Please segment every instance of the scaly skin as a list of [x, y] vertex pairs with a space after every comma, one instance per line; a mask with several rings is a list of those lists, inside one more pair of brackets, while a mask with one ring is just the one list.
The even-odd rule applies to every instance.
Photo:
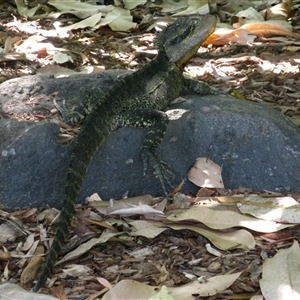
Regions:
[[[148, 111], [153, 110], [162, 110], [173, 100], [178, 97], [184, 85], [184, 79], [182, 75], [183, 68], [210, 34], [215, 30], [216, 18], [210, 15], [191, 15], [179, 19], [163, 31], [158, 38], [158, 54], [155, 59], [139, 70], [118, 81], [104, 97], [100, 103], [95, 105], [91, 112], [86, 118], [73, 150], [65, 190], [65, 197], [55, 237], [49, 251], [40, 276], [33, 290], [37, 291], [44, 285], [52, 270], [65, 240], [75, 210], [75, 206], [89, 165], [95, 153], [111, 133], [119, 127], [134, 123], [139, 126], [150, 126], [152, 116]], [[97, 97], [97, 90], [93, 90], [89, 93], [92, 101]], [[150, 147], [153, 151], [160, 140], [159, 137]], [[141, 116], [141, 112], [146, 112], [146, 117]], [[149, 137], [153, 137], [152, 131]]]

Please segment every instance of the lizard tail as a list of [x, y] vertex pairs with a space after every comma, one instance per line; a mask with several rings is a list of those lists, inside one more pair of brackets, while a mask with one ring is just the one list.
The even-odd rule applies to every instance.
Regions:
[[[100, 111], [96, 117], [92, 113], [88, 116], [80, 134], [77, 139], [74, 147], [68, 172], [65, 190], [65, 198], [58, 225], [56, 234], [43, 266], [41, 274], [32, 291], [37, 292], [41, 287], [45, 285], [47, 279], [51, 273], [56, 262], [60, 251], [64, 243], [69, 230], [72, 218], [75, 212], [75, 208], [85, 177], [89, 165], [92, 159], [94, 154], [99, 147], [106, 139], [111, 131], [117, 128], [117, 123], [111, 120], [113, 119], [112, 114], [105, 114], [109, 109], [108, 107], [107, 110]], [[97, 118], [97, 119], [90, 123], [89, 118]]]
[[[65, 203], [61, 213], [56, 235], [54, 239], [51, 247], [48, 254], [42, 270], [41, 275], [33, 289], [34, 292], [37, 292], [41, 287], [45, 285], [47, 279], [51, 273], [54, 266], [57, 260], [60, 251], [66, 238], [71, 221], [73, 216], [75, 212], [75, 208], [77, 197], [79, 193], [82, 181], [84, 177], [81, 177], [79, 173], [74, 173], [74, 169], [70, 169], [68, 175], [67, 182], [73, 182], [73, 184], [66, 186], [66, 194]], [[86, 170], [87, 166], [83, 166], [82, 171]], [[84, 173], [86, 172], [79, 172]]]

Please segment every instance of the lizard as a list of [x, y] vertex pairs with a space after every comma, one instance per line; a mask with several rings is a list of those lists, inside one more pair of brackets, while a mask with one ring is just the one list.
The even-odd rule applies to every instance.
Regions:
[[[199, 93], [206, 94], [213, 93], [208, 84], [198, 82], [184, 78], [183, 73], [184, 68], [188, 62], [197, 52], [199, 47], [214, 30], [216, 25], [216, 17], [212, 15], [194, 15], [179, 18], [172, 24], [166, 27], [157, 37], [158, 53], [153, 60], [137, 71], [118, 80], [99, 102], [92, 107], [83, 122], [81, 130], [76, 139], [71, 158], [65, 188], [65, 196], [56, 233], [43, 265], [42, 271], [33, 289], [35, 293], [45, 284], [52, 271], [69, 230], [70, 223], [75, 212], [75, 207], [89, 165], [96, 151], [113, 131], [122, 126], [138, 126], [149, 127], [142, 148], [143, 159], [149, 157], [157, 161], [156, 168], [160, 171], [162, 166], [155, 152], [165, 133], [168, 121], [167, 116], [161, 112], [172, 101], [179, 96], [180, 92], [187, 86]], [[86, 96], [97, 99], [97, 89]], [[163, 176], [158, 176], [165, 190]]]

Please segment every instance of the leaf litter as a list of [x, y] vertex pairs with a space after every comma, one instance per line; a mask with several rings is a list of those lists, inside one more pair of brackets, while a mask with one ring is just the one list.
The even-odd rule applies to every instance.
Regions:
[[[75, 220], [72, 225], [71, 244], [87, 236], [86, 240], [69, 251], [58, 261], [48, 286], [59, 294], [64, 293], [63, 289], [55, 290], [62, 285], [69, 294], [77, 294], [76, 290], [83, 285], [85, 292], [97, 291], [101, 294], [104, 287], [102, 299], [132, 299], [133, 291], [136, 296], [140, 287], [143, 291], [143, 299], [165, 295], [171, 299], [194, 299], [192, 295], [214, 299], [222, 299], [234, 294], [249, 299], [261, 290], [266, 299], [274, 299], [274, 283], [272, 272], [279, 272], [273, 267], [273, 260], [268, 258], [263, 261], [262, 256], [271, 257], [277, 252], [274, 258], [286, 259], [291, 255], [289, 251], [299, 255], [299, 247], [294, 235], [299, 233], [298, 222], [278, 219], [279, 211], [284, 212], [286, 208], [298, 208], [298, 203], [290, 197], [272, 197], [269, 192], [266, 198], [252, 192], [251, 196], [243, 194], [240, 190], [233, 191], [231, 196], [218, 195], [218, 188], [211, 187], [207, 197], [201, 196], [201, 200], [177, 193], [173, 198], [180, 198], [178, 208], [164, 200], [155, 199], [148, 195], [131, 198], [125, 198], [120, 201], [103, 201], [95, 195], [88, 199], [89, 206], [94, 210], [78, 207]], [[16, 214], [20, 221], [24, 215], [32, 221], [26, 223], [28, 238], [16, 237], [20, 242], [6, 242], [4, 253], [9, 253], [8, 258], [2, 257], [3, 262], [9, 262], [6, 272], [2, 272], [2, 280], [16, 281], [20, 277], [20, 284], [26, 289], [30, 288], [37, 275], [45, 250], [40, 245], [37, 249], [39, 230], [42, 235], [43, 228], [36, 227], [35, 220], [48, 219], [44, 212], [42, 219], [38, 210], [31, 214], [27, 209]], [[290, 264], [281, 273], [282, 278], [298, 278], [299, 269]], [[47, 227], [56, 227], [49, 222], [44, 224], [47, 236], [39, 235], [48, 248], [53, 236]], [[158, 206], [160, 218], [148, 218]], [[268, 208], [268, 212], [277, 211], [274, 217], [262, 218]], [[291, 292], [296, 284], [293, 280], [287, 283]], [[12, 285], [11, 289], [17, 293], [21, 293], [18, 286]], [[210, 163], [212, 173], [217, 168], [215, 164]], [[7, 221], [13, 214], [4, 214]], [[204, 164], [204, 169], [209, 173], [208, 167]], [[284, 237], [275, 233], [284, 232]], [[48, 210], [53, 220], [52, 210]], [[43, 288], [41, 292], [47, 292], [47, 288]], [[251, 216], [247, 206], [251, 207]], [[182, 200], [187, 203], [182, 207]], [[18, 221], [21, 227], [26, 226]], [[125, 207], [125, 212], [119, 207]], [[107, 282], [104, 286], [100, 282]], [[90, 218], [95, 221], [86, 221]], [[168, 209], [169, 204], [173, 209]], [[100, 274], [102, 279], [97, 279]]]

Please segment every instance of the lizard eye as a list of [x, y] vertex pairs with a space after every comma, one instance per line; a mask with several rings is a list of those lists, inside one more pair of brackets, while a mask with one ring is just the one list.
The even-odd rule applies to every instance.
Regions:
[[194, 28], [194, 26], [190, 25], [183, 33], [177, 36], [173, 39], [170, 42], [171, 45], [177, 44], [181, 42], [187, 38], [193, 30]]
[[191, 21], [191, 25], [194, 26], [198, 24], [199, 24], [199, 20], [195, 20], [197, 19]]

